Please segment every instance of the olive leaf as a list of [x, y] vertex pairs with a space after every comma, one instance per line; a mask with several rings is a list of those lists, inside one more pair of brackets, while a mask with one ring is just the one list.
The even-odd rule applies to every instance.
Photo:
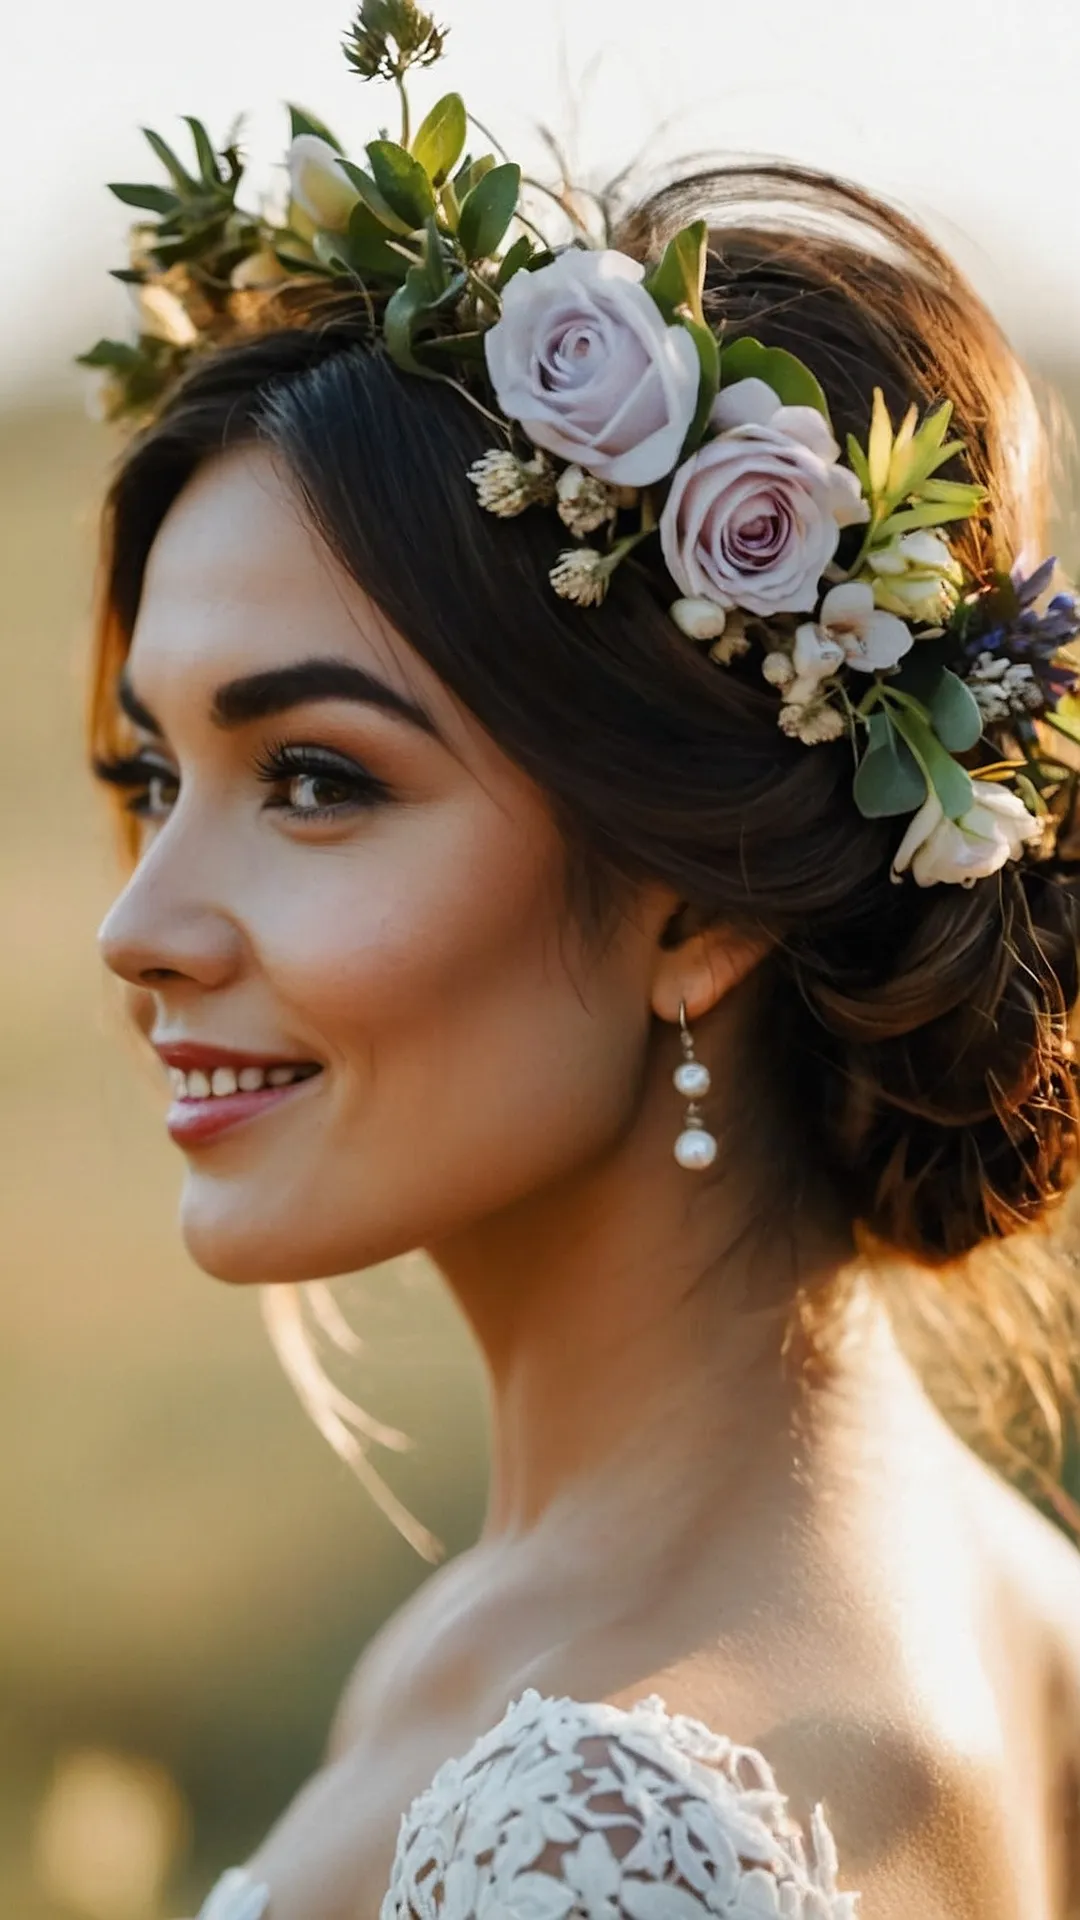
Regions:
[[431, 182], [422, 165], [402, 147], [391, 141], [377, 140], [368, 143], [367, 150], [377, 188], [394, 213], [408, 224], [408, 230], [414, 231], [422, 227], [435, 209], [435, 198]]

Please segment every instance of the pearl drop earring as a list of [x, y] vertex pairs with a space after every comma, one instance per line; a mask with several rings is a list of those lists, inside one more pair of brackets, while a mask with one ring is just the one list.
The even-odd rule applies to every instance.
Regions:
[[709, 1069], [695, 1058], [693, 1042], [686, 1018], [685, 1003], [680, 1001], [679, 1015], [681, 1044], [684, 1058], [674, 1071], [673, 1080], [677, 1091], [687, 1098], [688, 1102], [683, 1129], [675, 1142], [674, 1155], [679, 1165], [689, 1170], [699, 1171], [708, 1168], [716, 1158], [718, 1147], [716, 1139], [703, 1125], [698, 1101], [708, 1093], [711, 1085]]

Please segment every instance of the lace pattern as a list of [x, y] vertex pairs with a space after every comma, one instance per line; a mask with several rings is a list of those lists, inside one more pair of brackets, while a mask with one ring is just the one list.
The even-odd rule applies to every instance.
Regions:
[[208, 1898], [200, 1909], [197, 1920], [265, 1920], [269, 1906], [270, 1893], [267, 1885], [254, 1882], [244, 1869], [232, 1868], [219, 1879]]
[[380, 1909], [380, 1920], [707, 1920], [857, 1920], [857, 1894], [838, 1891], [836, 1848], [820, 1804], [812, 1814], [809, 1847], [761, 1753], [714, 1734], [700, 1720], [668, 1715], [660, 1695], [650, 1695], [630, 1709], [545, 1697], [530, 1688], [463, 1757], [446, 1762], [402, 1818], [390, 1887]]

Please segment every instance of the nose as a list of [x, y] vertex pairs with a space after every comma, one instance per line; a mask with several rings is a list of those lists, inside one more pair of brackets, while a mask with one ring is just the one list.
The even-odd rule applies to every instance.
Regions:
[[179, 885], [154, 856], [161, 851], [161, 842], [146, 856], [106, 916], [98, 932], [99, 949], [107, 967], [132, 987], [151, 988], [182, 982], [210, 991], [232, 980], [242, 960], [243, 938], [238, 928], [222, 908]]

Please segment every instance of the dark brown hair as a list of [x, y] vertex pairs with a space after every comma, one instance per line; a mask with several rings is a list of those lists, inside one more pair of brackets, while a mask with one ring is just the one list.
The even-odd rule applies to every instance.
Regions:
[[[603, 607], [585, 612], [557, 599], [546, 578], [562, 539], [555, 516], [536, 512], [508, 524], [479, 512], [464, 470], [493, 440], [486, 422], [450, 386], [400, 375], [382, 352], [368, 349], [368, 315], [359, 293], [312, 294], [296, 286], [269, 300], [245, 337], [199, 360], [122, 457], [107, 500], [94, 722], [95, 746], [107, 745], [116, 722], [114, 679], [134, 626], [148, 553], [166, 511], [195, 470], [218, 451], [257, 440], [275, 450], [326, 543], [400, 631], [552, 801], [580, 870], [609, 883], [659, 876], [678, 889], [692, 918], [765, 928], [775, 943], [761, 974], [754, 1047], [802, 1192], [828, 1191], [864, 1236], [933, 1268], [1041, 1218], [1074, 1178], [1079, 1104], [1067, 1023], [1080, 989], [1073, 894], [1054, 863], [1011, 865], [971, 889], [890, 882], [898, 823], [863, 820], [852, 802], [850, 745], [801, 746], [777, 728], [776, 697], [749, 660], [721, 670], [680, 636], [644, 572], [622, 567]], [[892, 414], [951, 398], [970, 476], [989, 488], [990, 506], [963, 534], [971, 570], [1044, 554], [1046, 503], [1044, 440], [1028, 381], [994, 321], [950, 261], [908, 219], [852, 186], [796, 167], [738, 167], [683, 180], [613, 219], [612, 243], [644, 259], [690, 218], [708, 217], [712, 231], [706, 298], [715, 321], [798, 353], [825, 386], [837, 430], [865, 437], [873, 386], [882, 386]]]

